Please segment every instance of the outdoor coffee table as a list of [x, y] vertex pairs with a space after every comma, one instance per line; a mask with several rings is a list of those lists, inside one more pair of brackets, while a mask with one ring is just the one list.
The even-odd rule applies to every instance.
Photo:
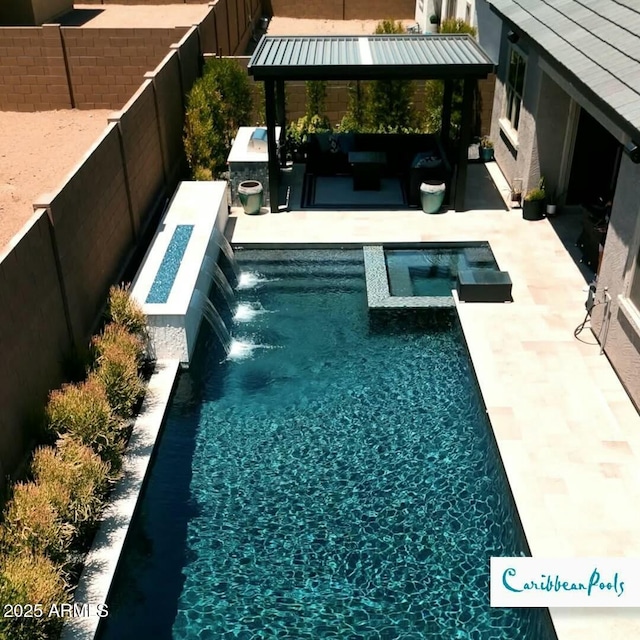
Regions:
[[362, 151], [360, 152], [349, 152], [348, 156], [348, 160], [353, 169], [353, 186], [354, 190], [380, 190], [382, 170], [386, 163], [386, 153], [382, 152], [374, 152]]

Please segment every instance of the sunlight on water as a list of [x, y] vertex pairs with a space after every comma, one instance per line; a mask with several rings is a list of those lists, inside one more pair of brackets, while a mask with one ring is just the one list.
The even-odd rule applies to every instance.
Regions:
[[239, 277], [237, 289], [247, 289], [252, 288], [262, 283], [273, 281], [273, 279], [268, 279], [263, 277], [257, 273], [253, 272], [242, 272]]

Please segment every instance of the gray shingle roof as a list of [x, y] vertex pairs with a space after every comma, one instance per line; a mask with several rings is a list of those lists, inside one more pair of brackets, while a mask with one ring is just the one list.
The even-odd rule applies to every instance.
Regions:
[[640, 136], [640, 0], [488, 0], [495, 12], [501, 15], [517, 29], [539, 45], [562, 67], [572, 75], [578, 85], [582, 85], [596, 102], [600, 102], [616, 113], [623, 129], [633, 136]]
[[493, 64], [488, 56], [471, 36], [457, 34], [437, 35], [380, 35], [356, 36], [263, 36], [248, 65], [249, 72], [257, 79], [278, 78], [295, 80], [306, 79], [345, 79], [399, 77], [421, 78], [467, 76], [484, 77], [493, 70]]

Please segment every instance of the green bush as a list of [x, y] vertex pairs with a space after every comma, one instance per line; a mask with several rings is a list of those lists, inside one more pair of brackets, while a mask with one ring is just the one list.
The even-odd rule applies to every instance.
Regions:
[[121, 454], [123, 449], [122, 440], [124, 425], [118, 420], [111, 407], [103, 383], [91, 376], [88, 380], [79, 384], [67, 385], [51, 393], [46, 410], [48, 427], [51, 432], [59, 436], [68, 435], [82, 443], [87, 445], [115, 470], [119, 468]]
[[436, 134], [441, 131], [442, 123], [442, 109], [444, 94], [444, 83], [440, 80], [426, 80], [424, 87], [424, 111], [422, 115], [422, 129], [427, 133]]
[[111, 352], [114, 348], [123, 350], [136, 362], [137, 366], [142, 366], [145, 355], [145, 343], [139, 335], [130, 332], [126, 327], [112, 322], [105, 326], [102, 333], [92, 339], [92, 345], [95, 359], [98, 360]]
[[102, 354], [97, 358], [97, 365], [89, 379], [98, 381], [104, 388], [108, 402], [115, 415], [125, 419], [131, 417], [136, 406], [144, 394], [145, 385], [138, 372], [138, 363], [135, 356], [131, 351], [130, 346], [125, 343], [111, 342], [102, 342]]
[[98, 457], [89, 447], [69, 438], [59, 440], [57, 448], [45, 447], [36, 450], [32, 464], [32, 470], [36, 482], [46, 486], [57, 486], [62, 489], [53, 494], [67, 499], [54, 504], [64, 522], [71, 524], [75, 527], [81, 540], [87, 536], [97, 522], [104, 505], [104, 500], [111, 481], [109, 466]]
[[308, 136], [311, 134], [329, 131], [331, 130], [327, 119], [317, 115], [310, 117], [306, 115], [293, 122], [289, 123], [286, 132], [286, 139], [287, 147], [291, 153], [300, 152], [304, 152], [308, 140]]
[[106, 316], [108, 322], [117, 324], [125, 328], [129, 331], [145, 339], [147, 335], [147, 320], [145, 315], [137, 302], [130, 297], [128, 286], [112, 286], [109, 291], [109, 295]]
[[[378, 80], [371, 82], [368, 93], [367, 107], [365, 111], [365, 118], [367, 129], [376, 132], [386, 132], [391, 133], [415, 131], [417, 123], [413, 108], [414, 85], [411, 80]], [[400, 34], [406, 31], [400, 22], [386, 20], [379, 23], [375, 30], [375, 34]]]
[[440, 33], [454, 34], [468, 34], [475, 37], [477, 33], [477, 29], [462, 19], [450, 18], [442, 21], [439, 30]]
[[366, 129], [366, 120], [367, 88], [360, 81], [356, 81], [348, 84], [348, 102], [347, 109], [339, 125], [340, 131], [347, 132], [364, 132]]
[[73, 526], [63, 520], [59, 512], [59, 506], [69, 503], [70, 498], [69, 489], [58, 484], [42, 484], [30, 482], [16, 484], [11, 499], [6, 507], [2, 537], [3, 550], [12, 554], [20, 554], [28, 552], [43, 553], [56, 561], [64, 562], [75, 530]]
[[306, 99], [306, 106], [305, 115], [309, 121], [316, 116], [319, 116], [323, 122], [326, 121], [327, 128], [329, 128], [329, 123], [324, 112], [325, 108], [327, 87], [327, 81], [318, 80], [314, 81], [306, 81], [305, 85]]
[[188, 96], [183, 137], [186, 156], [193, 176], [203, 177], [207, 169], [213, 177], [226, 170], [226, 164], [232, 141], [236, 134], [238, 127], [249, 125], [252, 111], [252, 92], [247, 72], [233, 60], [222, 58], [211, 58], [206, 63], [202, 77], [195, 82]]
[[0, 604], [14, 603], [42, 605], [43, 617], [6, 618], [0, 615], [0, 637], [4, 640], [46, 640], [57, 637], [62, 625], [62, 618], [47, 615], [52, 606], [70, 602], [69, 589], [59, 566], [42, 554], [29, 552], [16, 555], [0, 556]]

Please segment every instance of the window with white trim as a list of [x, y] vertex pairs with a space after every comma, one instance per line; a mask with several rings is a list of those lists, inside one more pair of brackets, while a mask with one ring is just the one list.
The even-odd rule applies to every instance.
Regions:
[[506, 82], [506, 96], [504, 118], [508, 120], [512, 129], [517, 132], [519, 123], [522, 104], [526, 66], [526, 58], [518, 49], [511, 45], [509, 52], [508, 64]]

